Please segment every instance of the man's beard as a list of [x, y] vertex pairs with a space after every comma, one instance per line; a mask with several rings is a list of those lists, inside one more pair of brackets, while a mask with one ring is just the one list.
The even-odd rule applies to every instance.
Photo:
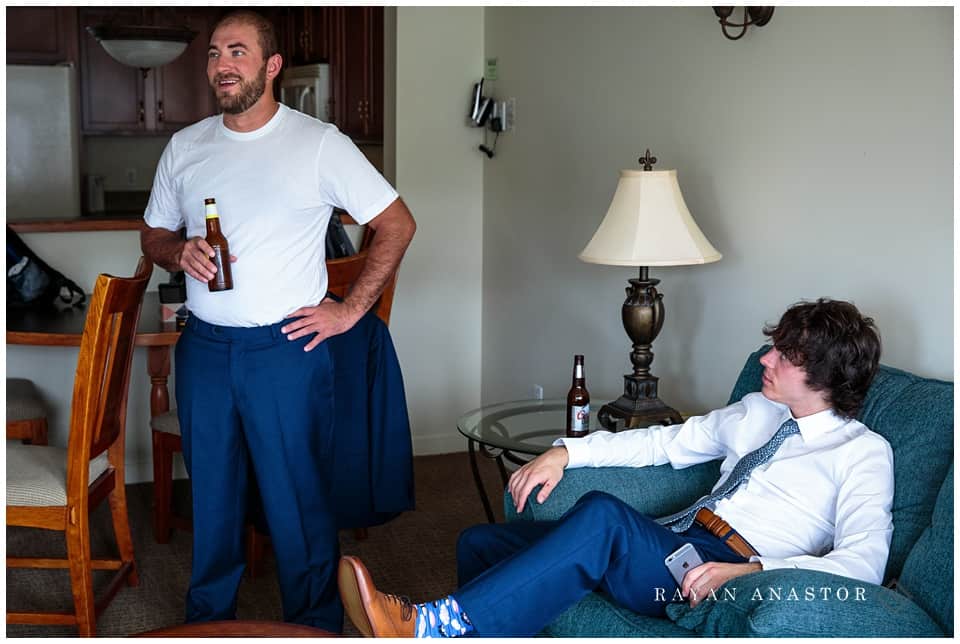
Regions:
[[236, 76], [227, 75], [219, 76], [214, 79], [214, 88], [216, 93], [218, 81], [225, 79], [237, 79], [240, 91], [234, 95], [225, 95], [217, 94], [219, 106], [223, 112], [230, 114], [240, 114], [251, 108], [264, 94], [266, 86], [266, 63], [253, 80], [248, 82]]

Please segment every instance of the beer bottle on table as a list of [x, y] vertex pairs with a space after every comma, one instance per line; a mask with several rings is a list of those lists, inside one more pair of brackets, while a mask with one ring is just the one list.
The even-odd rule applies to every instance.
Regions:
[[590, 399], [589, 393], [585, 386], [584, 365], [584, 355], [575, 355], [572, 379], [572, 385], [567, 396], [567, 416], [566, 437], [581, 437], [587, 435], [589, 431]]
[[227, 240], [221, 232], [220, 222], [214, 197], [205, 199], [206, 233], [205, 241], [212, 247], [214, 254], [211, 260], [217, 268], [213, 278], [208, 281], [208, 291], [215, 292], [229, 290], [233, 288], [231, 269], [230, 254]]

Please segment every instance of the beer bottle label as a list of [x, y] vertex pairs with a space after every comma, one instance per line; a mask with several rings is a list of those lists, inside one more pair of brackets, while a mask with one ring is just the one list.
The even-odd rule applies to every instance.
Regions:
[[218, 270], [218, 273], [222, 273], [225, 260], [223, 253], [223, 249], [219, 246], [213, 246], [214, 256], [211, 260], [214, 263]]
[[589, 431], [589, 425], [590, 405], [588, 403], [582, 406], [573, 405], [570, 407], [571, 421], [571, 430], [575, 432], [585, 432]]

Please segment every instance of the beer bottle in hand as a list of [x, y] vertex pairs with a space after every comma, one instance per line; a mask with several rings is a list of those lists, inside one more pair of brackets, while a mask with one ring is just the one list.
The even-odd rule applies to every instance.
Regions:
[[589, 393], [585, 386], [584, 365], [584, 355], [575, 355], [575, 359], [572, 378], [572, 385], [567, 396], [567, 416], [566, 437], [581, 437], [587, 435], [589, 431], [590, 399]]
[[216, 267], [216, 271], [212, 279], [208, 281], [208, 291], [215, 292], [233, 289], [231, 269], [230, 254], [227, 240], [221, 232], [219, 218], [214, 197], [205, 199], [206, 233], [205, 241], [209, 244], [215, 253], [211, 260]]

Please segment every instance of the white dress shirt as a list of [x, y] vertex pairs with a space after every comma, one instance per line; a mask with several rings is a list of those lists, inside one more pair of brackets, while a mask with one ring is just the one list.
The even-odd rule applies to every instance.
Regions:
[[[761, 554], [750, 561], [759, 561], [764, 569], [799, 568], [824, 571], [878, 584], [882, 582], [893, 530], [891, 511], [894, 487], [892, 450], [886, 440], [856, 420], [846, 420], [829, 410], [796, 419], [801, 433], [788, 437], [768, 462], [755, 468], [748, 479], [730, 497], [718, 501], [713, 511], [740, 533]], [[560, 438], [553, 444], [566, 446], [570, 458], [566, 468], [620, 466], [639, 467], [669, 463], [677, 470], [711, 460], [723, 459], [720, 478], [713, 489], [718, 488], [743, 456], [765, 444], [791, 414], [789, 407], [769, 400], [760, 393], [750, 393], [739, 402], [706, 415], [691, 418], [681, 425], [659, 426], [613, 433], [600, 430], [580, 439]]]

